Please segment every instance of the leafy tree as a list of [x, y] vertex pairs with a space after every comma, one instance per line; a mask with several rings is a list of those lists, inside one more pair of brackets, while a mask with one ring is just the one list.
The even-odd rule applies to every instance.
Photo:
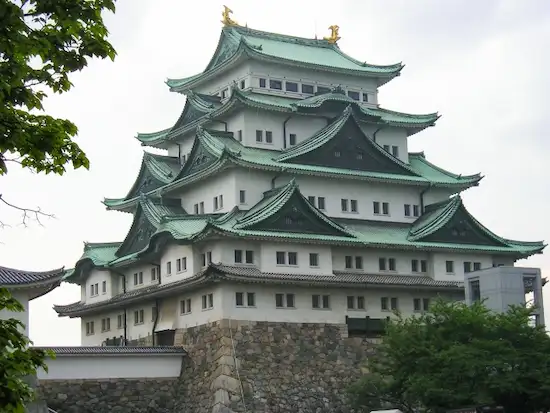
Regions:
[[[70, 74], [83, 69], [87, 64], [88, 58], [94, 57], [114, 59], [116, 52], [107, 39], [108, 32], [103, 22], [102, 11], [115, 11], [114, 0], [0, 0], [0, 110], [0, 175], [6, 174], [9, 162], [15, 162], [35, 172], [53, 173], [61, 175], [65, 172], [65, 165], [69, 163], [75, 168], [89, 167], [89, 161], [83, 151], [73, 140], [79, 129], [67, 119], [57, 119], [43, 113], [43, 102], [47, 89], [60, 94], [71, 89]], [[16, 207], [24, 212], [24, 219], [32, 215], [37, 219], [42, 211]], [[9, 206], [14, 207], [0, 193], [0, 201]]]
[[[23, 334], [24, 324], [13, 318], [5, 320], [0, 318], [0, 412], [5, 413], [21, 413], [25, 411], [24, 406], [34, 399], [34, 391], [25, 378], [35, 376], [38, 369], [43, 368], [48, 371], [44, 360], [48, 357], [55, 357], [52, 353], [37, 349], [29, 348], [30, 340]], [[25, 308], [4, 288], [0, 288], [0, 311], [23, 312]]]
[[529, 413], [550, 410], [550, 338], [541, 326], [534, 327], [528, 322], [532, 309], [520, 307], [511, 308], [507, 313], [496, 313], [489, 311], [481, 302], [468, 307], [465, 303], [437, 301], [426, 314], [410, 318], [400, 316], [388, 323], [387, 332], [376, 352], [366, 363], [367, 373], [349, 391], [354, 405], [367, 411], [391, 407], [411, 412], [418, 408], [431, 412], [443, 412], [450, 409], [475, 405], [488, 404], [504, 406], [506, 412]]

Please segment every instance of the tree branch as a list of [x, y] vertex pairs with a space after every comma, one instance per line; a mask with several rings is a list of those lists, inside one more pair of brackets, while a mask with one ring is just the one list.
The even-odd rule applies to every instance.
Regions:
[[[26, 227], [28, 226], [29, 221], [33, 220], [37, 222], [41, 226], [43, 226], [41, 218], [51, 218], [55, 219], [54, 215], [43, 212], [39, 207], [35, 209], [30, 208], [26, 208], [20, 207], [11, 203], [7, 201], [3, 198], [2, 194], [0, 194], [0, 201], [6, 205], [19, 211], [21, 211], [22, 215], [22, 225]], [[9, 225], [5, 223], [0, 220], [0, 228], [8, 227]]]

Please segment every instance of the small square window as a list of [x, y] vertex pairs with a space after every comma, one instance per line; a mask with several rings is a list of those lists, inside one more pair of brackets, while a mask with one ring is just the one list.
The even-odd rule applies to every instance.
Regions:
[[310, 253], [309, 256], [309, 262], [311, 267], [318, 267], [319, 265], [319, 255], [316, 253]]
[[293, 92], [298, 92], [298, 84], [294, 82], [288, 82], [288, 80], [285, 84], [286, 91]]
[[270, 79], [269, 84], [270, 85], [270, 89], [281, 90], [282, 90], [282, 82], [278, 80], [276, 80]]
[[473, 271], [479, 271], [481, 268], [481, 263], [479, 262], [474, 262], [473, 265]]
[[288, 264], [293, 266], [298, 265], [297, 258], [297, 253], [295, 252], [289, 252], [288, 255]]
[[308, 201], [313, 205], [315, 205], [316, 197], [314, 196], [308, 196]]
[[348, 91], [348, 96], [352, 99], [358, 101], [360, 100], [360, 93], [355, 91]]
[[390, 145], [383, 145], [383, 149], [387, 152], [390, 152]]
[[279, 251], [277, 251], [276, 254], [276, 263], [279, 265], [285, 265], [286, 263], [286, 256], [285, 252]]
[[296, 136], [296, 134], [292, 133], [290, 134], [289, 135], [289, 145], [292, 146], [296, 145], [297, 141]]
[[234, 253], [234, 262], [237, 263], [242, 263], [243, 259], [242, 254], [242, 250], [235, 250]]
[[446, 261], [446, 272], [449, 273], [454, 273], [454, 261]]
[[317, 201], [318, 203], [318, 209], [323, 210], [325, 210], [326, 206], [325, 208], [326, 203], [325, 202], [325, 198], [323, 197], [318, 197]]
[[256, 142], [263, 142], [263, 131], [261, 130], [256, 130]]
[[265, 139], [266, 143], [273, 143], [273, 136], [272, 131], [266, 131], [265, 134]]
[[266, 86], [266, 79], [264, 78], [260, 78], [259, 81], [259, 87], [261, 88], [265, 88]]
[[302, 89], [302, 93], [307, 94], [314, 94], [314, 86], [312, 85], [306, 84], [302, 84], [301, 91]]

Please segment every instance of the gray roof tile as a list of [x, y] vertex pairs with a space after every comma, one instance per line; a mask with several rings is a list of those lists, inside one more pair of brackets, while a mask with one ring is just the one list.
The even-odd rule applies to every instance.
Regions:
[[186, 354], [186, 351], [182, 347], [166, 346], [143, 347], [123, 346], [69, 346], [65, 347], [32, 347], [35, 349], [48, 350], [52, 351], [57, 355], [93, 355], [118, 354], [123, 355], [146, 354]]
[[0, 266], [0, 286], [18, 286], [28, 284], [42, 283], [46, 281], [54, 281], [58, 279], [60, 280], [64, 273], [64, 268], [61, 268], [48, 271], [38, 272], [26, 271]]

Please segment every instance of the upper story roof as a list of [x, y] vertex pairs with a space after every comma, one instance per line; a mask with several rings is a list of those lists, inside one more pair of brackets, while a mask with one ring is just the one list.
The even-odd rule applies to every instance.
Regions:
[[376, 65], [355, 59], [345, 53], [338, 47], [337, 43], [326, 39], [311, 39], [262, 31], [244, 27], [235, 24], [225, 26], [222, 30], [217, 47], [213, 56], [203, 72], [189, 77], [177, 79], [168, 79], [167, 84], [173, 92], [181, 92], [194, 88], [240, 63], [248, 59], [271, 62], [314, 70], [375, 78], [380, 86], [398, 75], [404, 66], [400, 63], [385, 65]]

